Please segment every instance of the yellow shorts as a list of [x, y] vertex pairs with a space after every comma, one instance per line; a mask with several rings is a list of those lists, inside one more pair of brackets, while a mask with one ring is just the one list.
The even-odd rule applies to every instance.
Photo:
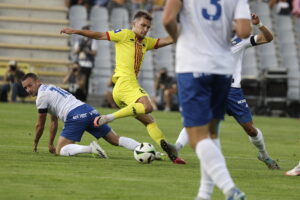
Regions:
[[133, 79], [129, 77], [119, 77], [113, 89], [113, 98], [116, 104], [121, 108], [131, 104], [135, 102], [141, 97], [145, 96], [149, 96], [147, 92], [141, 87], [136, 79]]

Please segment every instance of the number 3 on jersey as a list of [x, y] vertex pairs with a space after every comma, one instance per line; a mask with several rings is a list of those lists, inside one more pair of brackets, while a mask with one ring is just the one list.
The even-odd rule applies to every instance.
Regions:
[[208, 9], [206, 8], [202, 8], [202, 14], [204, 18], [211, 21], [215, 21], [219, 19], [221, 16], [222, 8], [220, 2], [220, 0], [210, 0], [210, 4], [215, 7], [215, 12], [214, 14], [210, 14], [208, 13]]

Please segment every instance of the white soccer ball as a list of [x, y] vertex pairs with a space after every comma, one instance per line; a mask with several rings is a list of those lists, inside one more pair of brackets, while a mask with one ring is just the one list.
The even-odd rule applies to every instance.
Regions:
[[139, 163], [148, 164], [152, 162], [155, 158], [156, 151], [154, 146], [152, 144], [143, 142], [145, 143], [142, 143], [138, 146], [135, 148], [134, 153], [134, 157]]

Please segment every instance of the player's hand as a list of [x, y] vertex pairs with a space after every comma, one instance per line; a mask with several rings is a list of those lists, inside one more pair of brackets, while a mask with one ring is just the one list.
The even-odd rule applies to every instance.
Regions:
[[260, 23], [260, 20], [258, 16], [254, 13], [251, 14], [252, 24], [255, 25], [256, 25]]
[[49, 144], [48, 147], [50, 153], [55, 154], [56, 152], [55, 146], [53, 144]]
[[61, 35], [63, 33], [67, 34], [71, 34], [75, 33], [75, 30], [71, 28], [67, 27], [65, 28], [64, 28], [60, 31]]

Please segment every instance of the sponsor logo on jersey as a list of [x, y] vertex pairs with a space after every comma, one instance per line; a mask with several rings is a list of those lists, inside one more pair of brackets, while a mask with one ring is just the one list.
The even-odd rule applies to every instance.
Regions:
[[114, 30], [114, 33], [117, 33], [122, 31], [122, 29], [118, 29]]

